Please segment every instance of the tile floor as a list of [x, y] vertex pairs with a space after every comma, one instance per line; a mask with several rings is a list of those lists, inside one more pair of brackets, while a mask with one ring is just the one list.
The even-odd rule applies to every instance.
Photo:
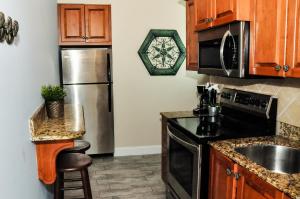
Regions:
[[[165, 199], [165, 187], [161, 179], [160, 170], [161, 155], [148, 155], [146, 156], [111, 157], [93, 157], [93, 165], [89, 169], [90, 178], [92, 190], [93, 199]], [[70, 191], [66, 192], [66, 198], [77, 198], [82, 195], [81, 189], [76, 191]], [[73, 175], [78, 175], [74, 173]]]

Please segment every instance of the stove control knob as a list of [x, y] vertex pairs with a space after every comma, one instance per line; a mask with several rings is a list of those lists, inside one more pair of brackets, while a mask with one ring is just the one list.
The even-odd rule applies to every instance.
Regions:
[[256, 99], [254, 103], [255, 103], [255, 105], [259, 107], [260, 105], [260, 100], [258, 99]]
[[261, 103], [261, 107], [264, 109], [267, 107], [268, 103], [267, 101], [262, 101]]
[[248, 104], [251, 105], [253, 105], [253, 98], [250, 97], [248, 100]]

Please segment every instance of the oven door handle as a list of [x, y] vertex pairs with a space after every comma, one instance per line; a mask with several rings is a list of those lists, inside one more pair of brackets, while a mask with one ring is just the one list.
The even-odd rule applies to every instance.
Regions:
[[195, 145], [189, 143], [174, 135], [169, 129], [168, 127], [168, 134], [171, 138], [175, 140], [181, 144], [187, 147], [191, 147], [196, 149], [198, 152], [199, 148], [199, 147]]
[[224, 49], [226, 40], [228, 36], [233, 37], [230, 31], [228, 29], [223, 36], [220, 47], [220, 61], [222, 68], [227, 76], [230, 76], [230, 74], [232, 71], [227, 69], [225, 65], [224, 58]]

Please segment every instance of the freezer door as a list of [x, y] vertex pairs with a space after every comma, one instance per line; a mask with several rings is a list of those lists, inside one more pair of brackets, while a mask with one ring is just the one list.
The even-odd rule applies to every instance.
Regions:
[[100, 83], [109, 82], [110, 77], [110, 64], [109, 60], [110, 56], [110, 50], [105, 48], [83, 48], [79, 49], [61, 49], [62, 72], [63, 84], [70, 84], [93, 83]]
[[65, 85], [64, 87], [67, 93], [67, 97], [65, 98], [65, 102], [68, 103], [79, 104], [83, 105], [84, 111], [86, 133], [83, 138], [83, 139], [91, 143], [91, 148], [86, 152], [89, 154], [95, 154], [114, 153], [114, 134], [113, 121], [112, 98], [111, 94], [112, 92], [112, 88], [110, 84], [90, 84], [88, 85]]

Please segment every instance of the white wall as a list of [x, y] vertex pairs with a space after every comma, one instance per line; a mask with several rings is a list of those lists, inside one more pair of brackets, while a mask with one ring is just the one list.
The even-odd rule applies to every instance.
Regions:
[[1, 140], [0, 149], [1, 153], [0, 176], [0, 198], [7, 199], [41, 199], [50, 198], [50, 193], [41, 182], [37, 179], [37, 168], [35, 152], [35, 146], [29, 139], [28, 119], [33, 112], [42, 102], [40, 95], [40, 88], [42, 84], [58, 82], [57, 37], [56, 1], [50, 0], [28, 0], [24, 1], [16, 0], [0, 0], [0, 11], [13, 18], [19, 21], [20, 28], [19, 35], [16, 41], [13, 45], [9, 45], [4, 42], [0, 44], [0, 88], [1, 92], [0, 103], [0, 129]]
[[185, 1], [181, 0], [112, 0], [112, 24], [114, 80], [115, 120], [116, 147], [148, 146], [149, 145], [160, 145], [161, 141], [161, 126], [159, 113], [164, 111], [191, 110], [196, 106], [196, 90], [197, 78], [193, 77], [194, 75], [186, 72], [184, 63], [176, 76], [150, 76], [138, 55], [137, 52], [150, 29], [176, 29], [185, 44]]

